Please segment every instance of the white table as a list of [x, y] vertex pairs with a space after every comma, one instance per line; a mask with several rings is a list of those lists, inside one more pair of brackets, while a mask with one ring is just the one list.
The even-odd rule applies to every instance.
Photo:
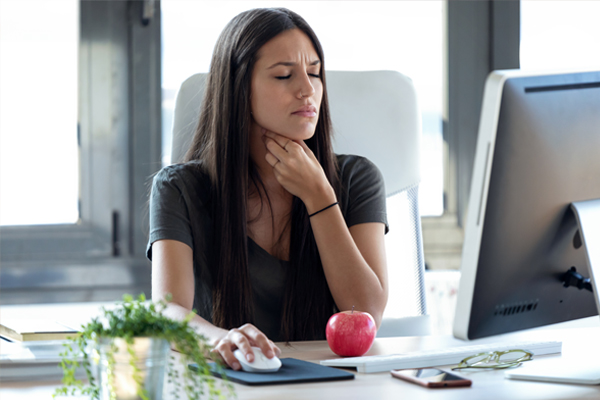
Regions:
[[[502, 371], [460, 372], [474, 382], [471, 388], [428, 389], [393, 378], [388, 372], [372, 374], [357, 374], [354, 380], [345, 381], [252, 387], [239, 384], [234, 384], [238, 399], [283, 399], [287, 400], [302, 399], [452, 399], [460, 400], [477, 399], [600, 399], [600, 386], [590, 386], [506, 380]], [[505, 340], [563, 340], [563, 351], [562, 355], [544, 357], [560, 357], [568, 362], [582, 355], [600, 360], [600, 327], [596, 316], [587, 327], [536, 330], [485, 339], [494, 342]], [[465, 345], [465, 343], [448, 336], [378, 338], [368, 354], [388, 354], [414, 350], [448, 346]], [[34, 382], [4, 383], [0, 389], [0, 400], [31, 400], [50, 399], [53, 391], [60, 382]], [[315, 362], [335, 357], [324, 340], [315, 342], [295, 342], [288, 345], [279, 344], [283, 352], [282, 357], [292, 357]], [[3, 307], [0, 311], [0, 318], [10, 314], [15, 308]], [[47, 306], [46, 317], [51, 309], [56, 310], [59, 306]], [[71, 305], [72, 318], [77, 306]], [[84, 311], [85, 307], [78, 309]]]

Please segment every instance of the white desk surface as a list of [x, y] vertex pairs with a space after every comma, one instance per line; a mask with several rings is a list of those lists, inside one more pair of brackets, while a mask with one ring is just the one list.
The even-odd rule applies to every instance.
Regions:
[[[357, 374], [354, 380], [347, 381], [250, 387], [239, 384], [234, 384], [238, 399], [284, 399], [288, 400], [301, 399], [452, 399], [460, 400], [483, 399], [600, 399], [600, 386], [592, 386], [506, 380], [502, 371], [460, 372], [474, 382], [471, 388], [429, 389], [393, 378], [388, 372], [372, 374]], [[581, 354], [600, 360], [600, 320], [596, 317], [571, 324], [562, 325], [559, 329], [539, 329], [485, 339], [489, 342], [531, 340], [563, 340], [563, 354], [538, 358], [561, 357], [567, 361], [576, 359]], [[475, 344], [479, 342], [463, 342], [448, 336], [427, 336], [421, 337], [377, 338], [368, 355], [387, 354], [448, 346]], [[59, 320], [74, 319], [74, 314], [87, 313], [99, 308], [97, 304], [57, 306], [53, 305], [0, 307], [0, 319], [11, 317], [46, 317], [60, 307], [60, 314], [65, 317]], [[51, 399], [51, 394], [60, 383], [56, 382], [38, 382], [2, 383], [0, 389], [0, 400], [32, 400]], [[325, 341], [310, 342], [293, 342], [288, 345], [278, 344], [283, 352], [282, 357], [292, 357], [315, 362], [335, 357]], [[69, 397], [73, 399], [83, 399], [83, 397]]]

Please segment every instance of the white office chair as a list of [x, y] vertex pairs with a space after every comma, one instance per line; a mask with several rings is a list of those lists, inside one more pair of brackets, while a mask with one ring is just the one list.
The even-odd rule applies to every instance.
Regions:
[[[424, 282], [424, 262], [418, 198], [421, 123], [414, 87], [410, 79], [395, 71], [372, 71], [358, 72], [326, 71], [326, 78], [334, 135], [334, 151], [339, 154], [356, 154], [367, 157], [378, 166], [384, 177], [388, 199], [388, 216], [390, 231], [386, 236], [386, 246], [390, 284], [390, 296], [382, 324], [377, 337], [426, 335], [430, 333], [430, 322], [426, 310]], [[180, 162], [190, 144], [198, 119], [207, 74], [194, 74], [183, 83], [177, 96], [174, 116], [172, 162]]]

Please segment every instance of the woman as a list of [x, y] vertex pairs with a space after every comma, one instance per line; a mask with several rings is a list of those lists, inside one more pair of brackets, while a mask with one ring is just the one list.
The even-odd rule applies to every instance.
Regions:
[[172, 298], [167, 311], [172, 318], [183, 318], [193, 309], [197, 312], [191, 323], [214, 345], [214, 352], [235, 370], [241, 368], [232, 352], [238, 347], [251, 363], [254, 356], [250, 346], [258, 346], [269, 359], [281, 352], [272, 341], [323, 339], [327, 320], [337, 310], [355, 309], [369, 312], [379, 325], [387, 299], [387, 276], [383, 235], [387, 227], [383, 183], [380, 173], [368, 160], [354, 156], [335, 156], [331, 149], [330, 122], [324, 76], [324, 59], [321, 46], [313, 31], [301, 17], [287, 9], [255, 9], [240, 14], [226, 26], [215, 46], [199, 123], [185, 163], [166, 167], [155, 176], [150, 203], [150, 237], [147, 254], [152, 261], [152, 287], [154, 299], [161, 299], [171, 292]]

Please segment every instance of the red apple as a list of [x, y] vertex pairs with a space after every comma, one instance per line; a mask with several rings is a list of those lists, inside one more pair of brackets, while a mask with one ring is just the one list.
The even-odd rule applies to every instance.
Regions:
[[347, 357], [362, 356], [370, 349], [377, 333], [377, 328], [373, 317], [367, 312], [354, 311], [354, 307], [352, 311], [345, 311], [332, 315], [329, 320], [326, 327], [326, 336], [329, 346], [334, 353], [340, 356]]

